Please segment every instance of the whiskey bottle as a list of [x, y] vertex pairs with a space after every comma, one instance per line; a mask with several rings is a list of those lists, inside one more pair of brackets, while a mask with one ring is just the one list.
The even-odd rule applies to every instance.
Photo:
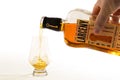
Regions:
[[68, 14], [66, 19], [59, 18], [53, 17], [42, 17], [41, 20], [40, 24], [42, 29], [45, 28], [51, 29], [55, 31], [63, 31], [64, 33], [64, 39], [66, 44], [73, 47], [85, 47], [101, 51], [106, 52], [111, 54], [120, 55], [120, 18], [117, 16], [110, 15], [109, 18], [104, 27], [100, 32], [99, 34], [94, 34], [93, 29], [94, 31], [94, 24], [96, 17], [96, 15], [91, 15], [91, 13], [89, 11], [81, 9], [74, 9], [76, 10], [71, 10]]

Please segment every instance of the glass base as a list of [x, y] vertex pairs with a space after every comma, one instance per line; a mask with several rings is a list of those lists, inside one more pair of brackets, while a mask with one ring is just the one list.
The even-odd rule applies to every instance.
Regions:
[[46, 70], [38, 70], [34, 69], [33, 74], [33, 76], [47, 76], [48, 75]]

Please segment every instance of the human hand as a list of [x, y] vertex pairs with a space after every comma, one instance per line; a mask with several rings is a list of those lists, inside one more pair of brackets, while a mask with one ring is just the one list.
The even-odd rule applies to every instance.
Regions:
[[[97, 15], [97, 17], [95, 21], [95, 26], [94, 33], [97, 33], [95, 34], [99, 33], [104, 26], [104, 25], [108, 19], [111, 14], [113, 14], [115, 16], [120, 16], [120, 0], [98, 0], [95, 5], [93, 9], [92, 15]], [[112, 20], [117, 20], [115, 18]]]

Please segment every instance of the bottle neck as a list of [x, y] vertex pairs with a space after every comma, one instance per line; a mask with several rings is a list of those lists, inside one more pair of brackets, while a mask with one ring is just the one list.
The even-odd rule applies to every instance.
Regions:
[[60, 18], [46, 17], [42, 17], [41, 20], [40, 24], [41, 26], [39, 27], [43, 28], [47, 28], [55, 31], [59, 31], [63, 30], [63, 24], [64, 26], [63, 22], [65, 22]]

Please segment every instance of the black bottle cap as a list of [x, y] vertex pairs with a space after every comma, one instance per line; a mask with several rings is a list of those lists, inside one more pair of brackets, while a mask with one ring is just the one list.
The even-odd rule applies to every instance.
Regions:
[[42, 17], [41, 22], [41, 26], [42, 28], [46, 28], [51, 29], [57, 31], [61, 31], [62, 25], [62, 19], [60, 18], [46, 17]]

